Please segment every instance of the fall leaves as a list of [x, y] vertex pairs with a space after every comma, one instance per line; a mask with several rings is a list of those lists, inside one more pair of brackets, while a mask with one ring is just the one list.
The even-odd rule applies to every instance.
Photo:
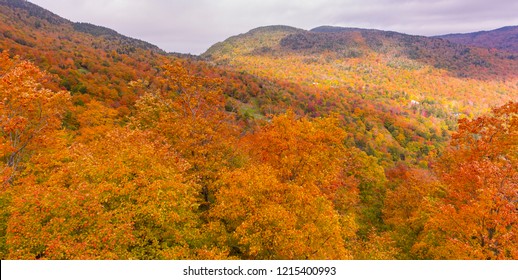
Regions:
[[50, 133], [60, 127], [60, 118], [63, 113], [69, 94], [65, 92], [56, 93], [44, 88], [41, 83], [44, 82], [45, 76], [37, 67], [27, 62], [15, 63], [9, 60], [8, 55], [4, 51], [1, 55], [0, 84], [0, 109], [2, 113], [0, 117], [0, 132], [2, 136], [0, 144], [0, 151], [6, 163], [2, 168], [1, 173], [3, 184], [11, 181], [18, 171], [23, 160], [31, 151], [44, 147]]
[[428, 173], [415, 177], [416, 171], [400, 170], [398, 177], [404, 179], [389, 194], [385, 211], [386, 222], [393, 226], [395, 238], [402, 244], [406, 243], [403, 248], [409, 258], [456, 259], [516, 259], [517, 248], [516, 229], [518, 215], [517, 168], [517, 118], [518, 106], [513, 101], [475, 120], [460, 120], [458, 133], [454, 134], [450, 147], [438, 161], [438, 165], [435, 170], [438, 176]]
[[489, 114], [470, 121], [465, 120], [459, 123], [459, 132], [453, 136], [452, 145], [444, 157], [439, 168], [439, 175], [445, 187], [444, 197], [435, 204], [435, 210], [425, 226], [425, 245], [420, 246], [431, 255], [443, 258], [470, 259], [518, 259], [516, 228], [518, 220], [518, 157], [518, 103], [511, 102], [495, 110]]
[[[0, 22], [4, 31], [0, 49], [24, 56], [39, 67], [3, 52], [0, 56], [0, 258], [21, 259], [517, 259], [517, 113], [517, 104], [511, 102], [490, 112], [488, 107], [517, 99], [516, 79], [511, 64], [494, 66], [474, 75], [482, 80], [457, 78], [426, 63], [437, 58], [438, 53], [420, 62], [388, 53], [377, 53], [361, 47], [335, 52], [275, 52], [279, 41], [295, 30], [281, 29], [270, 32], [257, 30], [242, 40], [237, 37], [213, 48], [210, 62], [172, 58], [147, 48], [128, 49], [127, 43], [75, 32], [71, 24], [45, 24], [33, 30], [34, 18], [24, 11], [4, 10], [9, 21]], [[463, 66], [452, 60], [449, 66]], [[473, 72], [469, 65], [462, 71]]]
[[342, 115], [313, 118], [301, 116], [291, 111], [247, 124], [234, 112], [225, 110], [225, 100], [220, 79], [195, 74], [180, 60], [163, 67], [162, 88], [148, 89], [144, 80], [130, 85], [146, 91], [138, 100], [129, 117], [121, 117], [116, 110], [96, 100], [78, 106], [70, 105], [68, 93], [49, 90], [45, 85], [47, 75], [30, 63], [11, 59], [3, 52], [0, 63], [2, 179], [0, 225], [0, 253], [2, 258], [25, 259], [350, 259], [355, 258], [384, 259], [388, 258], [473, 259], [516, 259], [517, 181], [517, 104], [511, 102], [478, 119], [461, 121], [449, 148], [434, 163], [432, 169], [422, 169], [401, 164], [384, 168], [378, 159], [351, 145]]
[[223, 185], [217, 194], [217, 201], [210, 214], [223, 229], [225, 239], [223, 243], [233, 249], [234, 253], [245, 259], [338, 259], [351, 258], [350, 254], [345, 248], [342, 235], [352, 234], [352, 229], [340, 224], [340, 217], [326, 197], [313, 190], [294, 184], [280, 182], [272, 168], [265, 165], [253, 165], [247, 168], [236, 170], [222, 179]]
[[337, 259], [352, 258], [351, 252], [345, 248], [345, 239], [354, 236], [356, 226], [353, 213], [338, 211], [338, 207], [351, 209], [354, 205], [345, 205], [348, 201], [339, 198], [339, 193], [356, 201], [355, 185], [346, 185], [342, 179], [345, 158], [340, 155], [344, 150], [342, 143], [344, 134], [337, 125], [336, 119], [328, 118], [312, 122], [306, 119], [296, 119], [292, 112], [287, 115], [276, 117], [269, 123], [243, 139], [243, 145], [249, 156], [249, 162], [243, 167], [223, 176], [221, 181], [222, 185], [216, 195], [215, 207], [209, 213], [222, 226], [227, 237], [225, 242], [243, 258], [250, 259]]

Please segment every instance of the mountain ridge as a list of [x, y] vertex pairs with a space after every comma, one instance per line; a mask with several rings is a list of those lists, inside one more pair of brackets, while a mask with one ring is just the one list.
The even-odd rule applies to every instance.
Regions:
[[515, 53], [518, 53], [518, 26], [505, 26], [493, 30], [483, 31], [479, 31], [468, 33], [456, 33], [434, 36], [433, 37], [446, 39], [456, 43], [472, 46], [488, 48], [494, 48]]
[[[26, 11], [30, 17], [33, 17], [47, 22], [52, 25], [70, 25], [77, 31], [100, 37], [101, 36], [105, 37], [110, 40], [118, 40], [122, 43], [147, 50], [151, 50], [165, 53], [162, 49], [157, 46], [139, 39], [133, 38], [122, 34], [112, 29], [89, 23], [77, 22], [71, 21], [53, 13], [37, 5], [25, 0], [0, 0], [0, 6], [4, 6], [20, 10]], [[35, 22], [35, 27], [42, 28], [42, 22]]]
[[[323, 33], [362, 32], [380, 32], [388, 34], [397, 34], [401, 36], [414, 36], [424, 38], [441, 38], [458, 44], [475, 47], [488, 48], [494, 48], [514, 53], [518, 52], [518, 26], [506, 26], [491, 30], [485, 30], [468, 33], [453, 33], [433, 36], [411, 35], [395, 31], [389, 31], [385, 30], [353, 27], [330, 26], [328, 25], [320, 26], [307, 30], [285, 25], [272, 25], [254, 28], [245, 33], [232, 36], [223, 41], [224, 42], [243, 35], [252, 35], [256, 33], [277, 31], [278, 32], [290, 32], [303, 31]], [[117, 39], [128, 44], [132, 44], [136, 47], [159, 52], [164, 52], [161, 48], [157, 46], [139, 39], [130, 37], [119, 33], [115, 30], [90, 23], [74, 22], [57, 15], [26, 0], [0, 0], [0, 5], [8, 6], [28, 11], [31, 16], [35, 16], [52, 24], [71, 24], [76, 30], [96, 36], [105, 36], [109, 39]], [[209, 47], [204, 53], [209, 53], [223, 42], [218, 42]], [[176, 53], [170, 52], [174, 55]]]
[[315, 32], [284, 26], [260, 27], [217, 44], [202, 59], [179, 54], [165, 54], [119, 36], [115, 31], [91, 24], [74, 24], [23, 1], [10, 0], [11, 6], [0, 5], [0, 259], [224, 259], [263, 260], [294, 259], [518, 259], [517, 208], [518, 159], [517, 132], [518, 69], [510, 53], [461, 45], [439, 38], [427, 38], [386, 31], [322, 27]]
[[[215, 43], [199, 56], [205, 59], [210, 59], [211, 55], [217, 53], [226, 53], [230, 51], [230, 48], [234, 48], [238, 45], [242, 43], [241, 40], [243, 38], [248, 38], [252, 39], [245, 47], [250, 49], [247, 51], [254, 51], [256, 48], [256, 44], [262, 44], [261, 47], [263, 51], [268, 49], [271, 47], [268, 44], [264, 45], [265, 43], [261, 38], [261, 34], [266, 34], [268, 42], [272, 36], [281, 38], [288, 34], [304, 31], [305, 30], [293, 27], [284, 25], [272, 25], [268, 26], [259, 27], [252, 29], [247, 32], [232, 36], [221, 42]], [[257, 41], [253, 40], [253, 39], [258, 37]]]
[[495, 71], [502, 75], [515, 75], [515, 71], [509, 71], [509, 69], [518, 68], [518, 57], [503, 51], [472, 46], [468, 46], [442, 38], [412, 35], [390, 31], [356, 28], [325, 26], [317, 27], [309, 31], [285, 26], [281, 29], [268, 27], [254, 29], [249, 32], [234, 36], [209, 48], [201, 57], [207, 59], [218, 56], [227, 60], [236, 55], [271, 55], [278, 56], [292, 52], [304, 53], [308, 55], [326, 52], [334, 53], [338, 57], [359, 58], [371, 53], [376, 53], [393, 57], [402, 57], [449, 71], [460, 77], [479, 77], [490, 75], [495, 76]]
[[0, 0], [0, 51], [8, 52], [10, 56], [30, 61], [42, 69], [52, 74], [53, 84], [54, 89], [63, 89], [71, 92], [73, 102], [79, 104], [89, 103], [92, 99], [102, 101], [114, 108], [131, 106], [143, 90], [130, 86], [129, 82], [144, 78], [151, 82], [159, 70], [158, 65], [169, 55], [161, 49], [149, 43], [122, 35], [111, 29], [88, 23], [74, 23], [32, 3], [20, 0]]

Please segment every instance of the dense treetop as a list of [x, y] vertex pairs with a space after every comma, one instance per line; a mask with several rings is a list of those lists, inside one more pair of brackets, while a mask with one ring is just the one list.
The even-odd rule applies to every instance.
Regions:
[[0, 4], [0, 257], [4, 259], [517, 259], [518, 185], [517, 139], [518, 59], [508, 52], [467, 46], [440, 39], [373, 30], [323, 27], [308, 31], [285, 26], [262, 27], [231, 38], [210, 48], [201, 58], [168, 54], [149, 44], [91, 24], [73, 23], [26, 1], [2, 0]]

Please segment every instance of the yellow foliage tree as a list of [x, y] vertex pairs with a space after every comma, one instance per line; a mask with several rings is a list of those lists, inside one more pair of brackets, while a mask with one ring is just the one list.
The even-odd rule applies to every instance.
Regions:
[[216, 79], [197, 75], [189, 72], [180, 62], [164, 65], [163, 89], [153, 93], [147, 93], [136, 104], [137, 112], [132, 121], [132, 125], [141, 129], [146, 129], [164, 137], [180, 154], [191, 165], [187, 173], [202, 186], [201, 192], [204, 205], [210, 204], [212, 200], [214, 182], [217, 178], [220, 170], [223, 166], [228, 165], [235, 155], [233, 147], [233, 142], [237, 137], [232, 117], [224, 111], [224, 96], [219, 86], [220, 81]]
[[190, 167], [165, 142], [148, 132], [119, 128], [107, 133], [104, 138], [92, 140], [88, 145], [75, 144], [60, 154], [46, 154], [62, 164], [54, 166], [53, 171], [45, 176], [37, 172], [39, 162], [34, 163], [27, 176], [19, 180], [19, 184], [13, 186], [12, 209], [14, 209], [8, 222], [7, 234], [8, 258], [19, 259], [167, 259], [196, 258], [198, 250], [206, 256], [211, 252], [215, 256], [223, 254], [201, 246], [197, 247], [195, 240], [199, 239], [199, 221], [195, 212], [198, 207], [196, 199], [199, 188], [189, 182], [180, 174]]
[[232, 254], [244, 259], [351, 259], [351, 253], [345, 249], [344, 236], [350, 237], [354, 232], [354, 220], [341, 225], [344, 220], [334, 208], [332, 204], [318, 189], [305, 187], [289, 182], [281, 182], [276, 175], [276, 171], [268, 165], [258, 165], [240, 169], [224, 175], [221, 181], [222, 185], [217, 194], [217, 202], [210, 212], [210, 217], [214, 219], [227, 234], [227, 238], [222, 240], [225, 246], [229, 247]]

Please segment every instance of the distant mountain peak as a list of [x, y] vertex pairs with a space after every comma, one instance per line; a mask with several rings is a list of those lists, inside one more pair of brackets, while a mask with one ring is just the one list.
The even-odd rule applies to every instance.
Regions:
[[511, 52], [518, 52], [518, 26], [506, 26], [500, 28], [488, 31], [481, 31], [469, 33], [462, 33], [450, 34], [435, 36], [437, 38], [442, 38], [450, 41], [456, 43], [471, 46], [487, 48], [493, 48]]
[[349, 31], [363, 31], [367, 30], [372, 31], [378, 31], [380, 30], [370, 29], [366, 29], [351, 27], [331, 26], [326, 26], [321, 26], [314, 28], [310, 30], [311, 32], [330, 33], [342, 32]]
[[[499, 51], [490, 51], [478, 48], [471, 48], [463, 44], [441, 38], [412, 35], [390, 31], [344, 27], [328, 26], [320, 26], [309, 31], [285, 26], [269, 26], [253, 29], [246, 33], [231, 37], [226, 40], [211, 47], [202, 57], [222, 63], [229, 61], [238, 56], [288, 56], [293, 55], [311, 57], [322, 54], [331, 55], [337, 59], [362, 58], [372, 55], [384, 57], [388, 60], [398, 57], [414, 61], [419, 64], [428, 64], [435, 68], [444, 69], [460, 77], [481, 77], [489, 75], [493, 72], [505, 73], [504, 68], [516, 66], [515, 57]], [[499, 33], [512, 32], [515, 28], [505, 28]]]
[[265, 26], [252, 29], [251, 30], [247, 32], [247, 34], [251, 34], [263, 32], [276, 32], [280, 31], [285, 32], [294, 32], [303, 31], [305, 30], [301, 29], [285, 25], [272, 25], [268, 26]]

